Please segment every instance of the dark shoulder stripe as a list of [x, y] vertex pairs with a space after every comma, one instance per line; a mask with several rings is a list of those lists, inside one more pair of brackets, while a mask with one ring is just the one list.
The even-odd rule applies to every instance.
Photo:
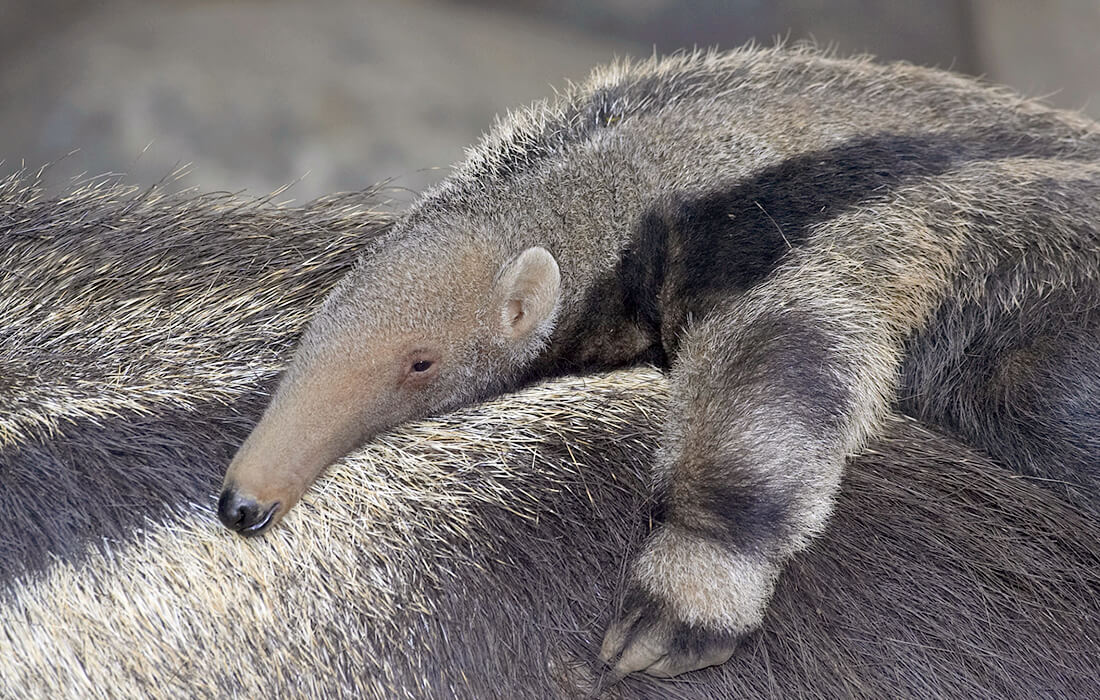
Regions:
[[[882, 134], [790, 158], [741, 181], [702, 194], [680, 193], [661, 199], [639, 217], [625, 260], [629, 261], [639, 250], [668, 251], [664, 279], [675, 286], [666, 296], [688, 306], [703, 304], [716, 292], [741, 292], [761, 282], [790, 250], [805, 244], [813, 227], [867, 202], [886, 197], [900, 186], [922, 177], [934, 177], [969, 163], [1023, 156], [1058, 158], [1067, 157], [1066, 145], [1058, 139], [985, 131], [981, 132], [925, 136]], [[635, 276], [622, 274], [623, 283], [630, 286]], [[653, 243], [662, 237], [668, 237], [661, 245]], [[633, 289], [627, 295], [649, 290]], [[706, 309], [686, 309], [700, 313]]]
[[886, 133], [849, 141], [838, 146], [789, 158], [744, 179], [702, 192], [678, 192], [659, 197], [635, 218], [634, 227], [615, 270], [590, 289], [580, 317], [595, 320], [572, 329], [571, 344], [580, 347], [593, 344], [593, 332], [606, 333], [620, 318], [664, 343], [663, 351], [669, 359], [676, 351], [678, 331], [690, 314], [699, 317], [708, 313], [716, 302], [745, 291], [766, 279], [789, 252], [805, 245], [814, 227], [861, 205], [890, 196], [898, 187], [922, 178], [935, 177], [970, 163], [1016, 157], [1067, 158], [1072, 149], [1056, 136], [1010, 134], [986, 129], [951, 134], [913, 135]]

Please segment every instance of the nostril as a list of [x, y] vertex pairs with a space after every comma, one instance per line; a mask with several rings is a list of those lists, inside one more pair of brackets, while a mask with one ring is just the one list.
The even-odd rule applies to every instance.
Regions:
[[265, 510], [261, 508], [260, 504], [239, 494], [233, 486], [225, 489], [219, 498], [218, 505], [218, 518], [227, 528], [246, 535], [255, 535], [260, 533], [269, 525], [278, 506], [278, 502], [271, 505]]
[[240, 503], [235, 490], [231, 488], [227, 488], [221, 494], [218, 502], [217, 511], [219, 519], [227, 528], [235, 529], [241, 518], [241, 514]]
[[218, 500], [218, 516], [221, 522], [227, 527], [234, 530], [240, 530], [248, 526], [255, 508], [247, 500], [242, 498], [234, 488], [226, 488]]

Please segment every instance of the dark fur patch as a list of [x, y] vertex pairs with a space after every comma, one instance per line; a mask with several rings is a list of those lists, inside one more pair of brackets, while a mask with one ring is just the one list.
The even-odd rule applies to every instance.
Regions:
[[1006, 308], [995, 300], [1004, 278], [991, 283], [990, 297], [981, 303], [947, 304], [927, 330], [911, 339], [909, 359], [903, 367], [899, 406], [910, 415], [939, 426], [986, 450], [1003, 464], [1025, 474], [1057, 478], [1043, 483], [1062, 491], [1080, 488], [1093, 492], [1100, 490], [1100, 321], [1100, 312], [1090, 299], [1065, 291]]
[[724, 378], [727, 385], [748, 384], [766, 386], [774, 401], [783, 403], [783, 408], [806, 429], [813, 431], [819, 436], [831, 436], [840, 426], [850, 410], [851, 392], [833, 369], [844, 366], [850, 359], [837, 356], [825, 322], [805, 313], [789, 311], [756, 319], [741, 339], [734, 355], [727, 360], [728, 366]]
[[[738, 445], [736, 434], [723, 436], [722, 415], [709, 415], [697, 425], [687, 425], [683, 452], [674, 465], [671, 491], [658, 494], [654, 518], [671, 523], [740, 552], [765, 552], [775, 543], [791, 535], [791, 521], [805, 496], [769, 477], [776, 467], [758, 464], [750, 444], [733, 452], [717, 450], [714, 443]], [[721, 357], [720, 386], [707, 388], [707, 392], [733, 398], [746, 389], [754, 396], [762, 392], [799, 424], [799, 430], [827, 440], [837, 431], [850, 409], [851, 393], [829, 367], [837, 365], [826, 333], [808, 316], [793, 313], [760, 319], [730, 353]], [[802, 445], [790, 445], [794, 454]], [[768, 408], [757, 405], [748, 410]]]
[[661, 342], [661, 320], [660, 291], [664, 285], [669, 235], [664, 223], [655, 211], [645, 213], [636, 238], [623, 252], [615, 274], [599, 281], [588, 293], [583, 312], [563, 323], [552, 344], [551, 356], [545, 365], [535, 368], [535, 375], [540, 378], [549, 374], [607, 368], [644, 363], [667, 368], [669, 361]]
[[182, 503], [211, 503], [221, 478], [221, 471], [262, 410], [264, 396], [258, 392], [228, 405], [211, 402], [188, 408], [161, 406], [146, 415], [125, 415], [113, 421], [81, 419], [69, 421], [57, 434], [0, 450], [0, 470], [5, 488], [0, 489], [0, 589], [13, 578], [44, 571], [57, 561], [80, 562], [92, 548], [106, 542], [125, 542], [141, 529], [177, 517]]
[[1042, 178], [1019, 197], [1017, 208], [998, 217], [967, 209], [957, 211], [982, 241], [997, 241], [1006, 225], [1035, 232], [1004, 248], [991, 261], [982, 250], [968, 250], [966, 254], [983, 263], [988, 271], [982, 290], [972, 299], [947, 298], [925, 328], [908, 340], [899, 396], [900, 407], [909, 414], [940, 427], [987, 451], [1008, 467], [1024, 474], [1054, 477], [1042, 483], [1072, 497], [1074, 491], [1100, 492], [1100, 353], [1100, 310], [1094, 278], [1100, 234], [1096, 221], [1100, 199], [1100, 181], [1086, 171], [1060, 179]]
[[620, 619], [633, 619], [623, 646], [627, 646], [643, 632], [656, 629], [668, 642], [668, 653], [689, 658], [699, 658], [705, 656], [716, 646], [728, 648], [734, 645], [740, 635], [723, 630], [712, 629], [683, 622], [675, 613], [667, 602], [635, 585], [629, 585], [624, 593], [620, 610]]
[[794, 494], [780, 489], [762, 479], [759, 472], [744, 461], [727, 461], [708, 465], [711, 472], [707, 478], [681, 481], [671, 491], [656, 494], [652, 515], [653, 521], [674, 526], [694, 536], [712, 541], [733, 551], [749, 553], [765, 552], [776, 542], [791, 534], [790, 517], [799, 508]]
[[[610, 276], [592, 287], [577, 319], [564, 319], [555, 340], [558, 349], [554, 361], [574, 371], [590, 367], [618, 366], [642, 360], [663, 363], [673, 360], [679, 344], [680, 331], [688, 317], [704, 317], [715, 305], [764, 281], [790, 250], [806, 244], [814, 227], [860, 205], [885, 197], [899, 186], [917, 178], [936, 176], [966, 164], [1020, 155], [1054, 156], [1065, 149], [1054, 140], [986, 130], [971, 133], [915, 136], [888, 133], [857, 139], [832, 149], [800, 155], [763, 170], [746, 180], [704, 193], [680, 192], [658, 198], [637, 220], [619, 265]], [[641, 332], [664, 348], [645, 347], [633, 358], [626, 358], [620, 338], [624, 327]]]
[[[662, 248], [668, 251], [667, 278], [675, 288], [665, 295], [668, 304], [683, 304], [682, 312], [705, 313], [707, 304], [718, 295], [747, 290], [765, 279], [788, 251], [806, 242], [813, 227], [868, 201], [884, 198], [900, 185], [917, 178], [937, 176], [967, 163], [1005, 158], [1033, 151], [1038, 155], [1053, 155], [1055, 144], [1039, 143], [1025, 149], [1015, 133], [1011, 142], [999, 134], [915, 136], [886, 133], [854, 140], [832, 149], [804, 154], [784, 161], [730, 187], [693, 196], [682, 192], [654, 205], [670, 239]], [[643, 215], [637, 240], [652, 239], [652, 213]]]

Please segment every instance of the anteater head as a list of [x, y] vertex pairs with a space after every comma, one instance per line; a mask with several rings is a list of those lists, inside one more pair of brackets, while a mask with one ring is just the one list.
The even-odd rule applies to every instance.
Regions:
[[429, 237], [395, 235], [337, 285], [307, 329], [270, 405], [229, 466], [218, 508], [219, 519], [228, 527], [245, 535], [257, 535], [282, 518], [324, 468], [364, 441], [400, 423], [476, 401], [510, 388], [545, 346], [559, 308], [560, 272], [554, 257], [543, 247], [530, 247], [518, 252], [493, 250], [470, 240], [443, 248]]

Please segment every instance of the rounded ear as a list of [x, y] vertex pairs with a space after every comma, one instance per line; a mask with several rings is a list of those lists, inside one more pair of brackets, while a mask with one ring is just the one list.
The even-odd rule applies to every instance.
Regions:
[[502, 268], [498, 276], [494, 298], [499, 306], [503, 334], [511, 340], [519, 340], [529, 335], [545, 323], [552, 321], [560, 297], [560, 271], [556, 260], [545, 248], [535, 246], [525, 250]]

